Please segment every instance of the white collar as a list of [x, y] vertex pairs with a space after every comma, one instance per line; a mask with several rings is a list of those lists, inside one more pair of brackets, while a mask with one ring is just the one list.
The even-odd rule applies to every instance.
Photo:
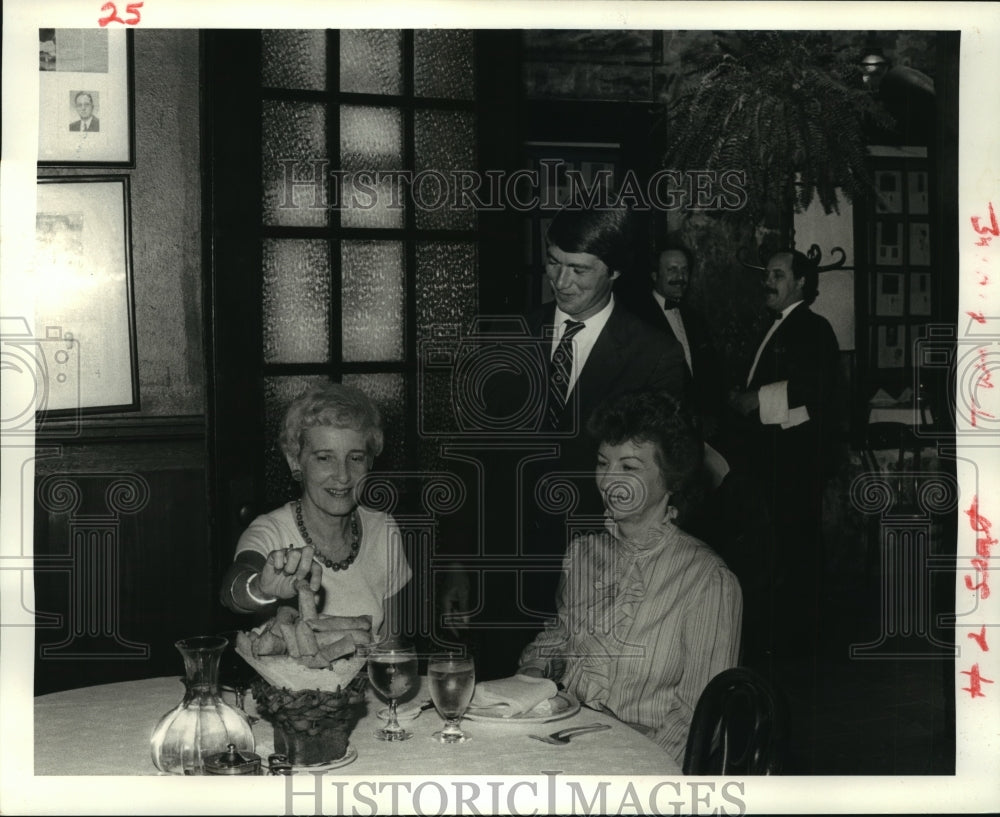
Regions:
[[805, 302], [801, 299], [794, 302], [788, 306], [784, 308], [781, 312], [781, 320], [784, 320], [791, 312], [793, 310], [801, 304]]
[[[658, 304], [661, 310], [667, 311], [667, 309], [665, 301], [665, 297], [660, 293], [657, 290], [653, 289], [652, 294], [654, 298]], [[679, 305], [675, 307], [670, 307], [670, 309], [674, 309], [679, 310], [680, 306]]]
[[[588, 328], [602, 327], [606, 323], [610, 316], [615, 304], [614, 296], [612, 293], [606, 306], [596, 313], [585, 319], [585, 323]], [[577, 319], [565, 313], [556, 304], [553, 323], [556, 333], [558, 333], [566, 320], [577, 322]]]

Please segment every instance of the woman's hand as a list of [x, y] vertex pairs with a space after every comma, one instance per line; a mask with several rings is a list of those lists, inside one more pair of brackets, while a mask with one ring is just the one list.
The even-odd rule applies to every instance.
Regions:
[[280, 598], [291, 598], [297, 595], [298, 589], [296, 585], [297, 580], [308, 578], [309, 587], [314, 592], [318, 592], [321, 584], [322, 570], [321, 566], [313, 560], [315, 548], [311, 545], [301, 548], [292, 548], [271, 551], [258, 578], [260, 589], [263, 593]]
[[528, 663], [518, 668], [517, 674], [537, 678], [547, 678], [557, 682], [560, 682], [566, 671], [566, 660], [561, 657], [553, 657], [548, 659], [544, 665], [537, 663]]

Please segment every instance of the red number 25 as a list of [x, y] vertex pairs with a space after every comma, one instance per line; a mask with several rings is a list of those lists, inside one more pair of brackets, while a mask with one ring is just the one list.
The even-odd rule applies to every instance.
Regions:
[[107, 17], [99, 19], [99, 26], [104, 27], [110, 23], [115, 22], [127, 25], [137, 25], [140, 21], [140, 14], [139, 9], [143, 6], [143, 2], [136, 2], [127, 4], [126, 9], [126, 13], [133, 16], [127, 19], [123, 19], [119, 17], [115, 3], [111, 2], [107, 2], [101, 7], [101, 11], [109, 12]]

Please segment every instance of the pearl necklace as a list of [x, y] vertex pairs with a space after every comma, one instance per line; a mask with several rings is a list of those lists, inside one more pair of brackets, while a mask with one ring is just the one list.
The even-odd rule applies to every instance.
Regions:
[[[356, 513], [352, 511], [350, 521], [352, 540], [350, 554], [343, 560], [336, 562], [323, 556], [317, 551], [315, 555], [326, 567], [336, 571], [347, 570], [356, 559], [360, 548], [360, 544]], [[295, 519], [299, 531], [307, 545], [315, 545], [304, 524], [302, 513], [301, 500], [296, 500]]]

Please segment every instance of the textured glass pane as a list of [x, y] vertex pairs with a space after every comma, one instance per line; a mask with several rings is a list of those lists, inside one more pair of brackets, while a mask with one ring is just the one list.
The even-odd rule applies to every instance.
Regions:
[[348, 374], [343, 377], [343, 383], [362, 390], [378, 407], [382, 415], [385, 440], [383, 452], [376, 460], [374, 466], [375, 470], [395, 470], [403, 467], [407, 461], [405, 429], [407, 417], [405, 395], [405, 383], [403, 374], [387, 373], [365, 373], [363, 374]]
[[262, 106], [263, 123], [262, 146], [263, 204], [263, 223], [267, 225], [288, 226], [325, 226], [327, 222], [327, 200], [326, 181], [328, 166], [326, 160], [326, 118], [324, 105], [284, 101], [264, 100]]
[[279, 436], [285, 412], [290, 402], [308, 387], [319, 383], [328, 382], [329, 378], [322, 376], [264, 377], [264, 407], [265, 415], [264, 432], [265, 460], [264, 464], [265, 484], [265, 510], [270, 510], [282, 503], [300, 495], [301, 490], [291, 478], [290, 471], [280, 448]]
[[330, 261], [328, 243], [321, 240], [295, 240], [267, 239], [263, 245], [263, 347], [265, 363], [326, 362], [329, 358]]
[[341, 225], [345, 227], [398, 228], [403, 226], [404, 213], [398, 180], [377, 178], [378, 171], [399, 170], [402, 166], [403, 134], [402, 114], [398, 109], [374, 107], [340, 106], [341, 146], [341, 163], [344, 171], [363, 174], [352, 181], [345, 181], [342, 193]]
[[[456, 111], [416, 111], [415, 116], [415, 136], [416, 172], [412, 193], [416, 209], [416, 224], [419, 229], [472, 229], [475, 225], [475, 212], [471, 203], [465, 200], [453, 201], [452, 193], [460, 186], [451, 170], [472, 173], [475, 169], [474, 132], [474, 118], [471, 113]], [[484, 191], [478, 195], [482, 198], [488, 194]]]
[[366, 30], [342, 29], [340, 33], [340, 90], [346, 92], [382, 94], [402, 94], [401, 52], [402, 34], [397, 30]]
[[343, 360], [348, 362], [365, 361], [402, 361], [404, 354], [403, 338], [404, 324], [404, 255], [402, 242], [359, 241], [343, 241], [342, 246], [342, 286]]
[[452, 390], [452, 369], [448, 366], [435, 365], [429, 356], [442, 346], [450, 346], [468, 335], [471, 320], [478, 311], [478, 293], [476, 253], [473, 244], [419, 242], [416, 248], [416, 303], [418, 355], [424, 365], [418, 385], [422, 428], [430, 435], [421, 440], [419, 454], [423, 467], [437, 467], [441, 465], [437, 451], [440, 434], [453, 434], [459, 429]]
[[322, 30], [264, 30], [262, 34], [262, 83], [264, 87], [315, 90], [326, 90], [326, 33]]
[[467, 331], [471, 320], [476, 314], [478, 307], [477, 263], [474, 244], [452, 243], [418, 242], [416, 249], [416, 295], [417, 337], [418, 343], [433, 336], [431, 326], [448, 326], [460, 328], [463, 333]]
[[471, 30], [416, 30], [414, 36], [414, 87], [417, 96], [431, 96], [462, 99], [471, 99], [473, 95], [473, 36]]

